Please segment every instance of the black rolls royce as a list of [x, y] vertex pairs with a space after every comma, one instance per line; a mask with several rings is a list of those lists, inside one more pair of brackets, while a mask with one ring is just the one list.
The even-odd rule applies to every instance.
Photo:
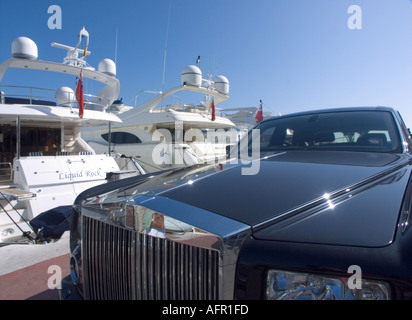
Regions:
[[400, 114], [389, 107], [362, 107], [312, 111], [280, 116], [261, 121], [232, 151], [225, 162], [198, 165], [115, 181], [85, 191], [74, 202], [71, 221], [71, 275], [62, 281], [61, 299], [211, 299], [302, 299], [383, 300], [412, 298], [412, 233], [410, 229], [412, 198], [412, 141]]

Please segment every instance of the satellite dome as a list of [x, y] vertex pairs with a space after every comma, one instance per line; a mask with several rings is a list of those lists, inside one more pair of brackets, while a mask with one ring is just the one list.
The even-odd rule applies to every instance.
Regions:
[[106, 59], [108, 58], [101, 60], [98, 65], [98, 71], [107, 75], [115, 77], [116, 75], [116, 64], [110, 59]]
[[219, 92], [226, 95], [229, 93], [229, 82], [227, 78], [225, 76], [219, 75], [220, 76], [216, 76], [213, 80], [214, 84], [214, 88]]
[[183, 69], [183, 70], [181, 74], [181, 80], [183, 85], [187, 84], [192, 85], [194, 85], [200, 87], [202, 83], [202, 73], [200, 69], [196, 66], [192, 65], [190, 65]]
[[27, 59], [36, 60], [38, 56], [38, 51], [37, 46], [34, 41], [26, 37], [17, 37], [12, 43], [12, 57], [15, 58]]
[[56, 101], [59, 105], [67, 107], [71, 107], [75, 100], [75, 95], [73, 90], [69, 87], [60, 87], [56, 92]]

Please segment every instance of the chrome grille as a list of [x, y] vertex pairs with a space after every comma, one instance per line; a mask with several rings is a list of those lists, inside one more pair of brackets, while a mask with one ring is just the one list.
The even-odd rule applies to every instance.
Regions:
[[147, 299], [151, 300], [200, 299], [214, 300], [219, 298], [219, 253], [214, 250], [206, 249], [172, 241], [141, 234], [131, 230], [85, 216], [83, 216], [83, 227], [82, 246], [84, 287], [86, 299]]

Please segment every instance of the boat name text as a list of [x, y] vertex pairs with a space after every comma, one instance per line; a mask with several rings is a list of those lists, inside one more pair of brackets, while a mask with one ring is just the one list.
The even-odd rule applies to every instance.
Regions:
[[82, 170], [75, 172], [63, 172], [59, 173], [59, 180], [66, 180], [73, 181], [74, 179], [81, 178], [104, 178], [104, 176], [101, 171], [101, 169], [99, 169], [95, 171], [86, 170]]

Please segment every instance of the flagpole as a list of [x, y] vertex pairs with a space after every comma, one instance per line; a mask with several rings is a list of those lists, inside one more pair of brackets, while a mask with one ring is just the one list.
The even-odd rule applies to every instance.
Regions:
[[80, 75], [77, 81], [76, 90], [76, 97], [78, 104], [79, 112], [79, 116], [82, 120], [84, 113], [84, 108], [83, 77], [83, 68], [85, 64], [84, 60], [87, 56], [87, 52], [89, 41], [89, 35], [84, 26], [83, 26], [79, 34], [79, 41], [75, 49], [76, 51], [79, 46], [83, 38], [86, 38], [86, 43], [85, 48], [83, 52], [82, 63], [80, 63]]
[[255, 118], [257, 121], [257, 123], [261, 123], [259, 122], [263, 121], [263, 114], [262, 105], [263, 103], [261, 99], [260, 102], [259, 108], [255, 116]]

